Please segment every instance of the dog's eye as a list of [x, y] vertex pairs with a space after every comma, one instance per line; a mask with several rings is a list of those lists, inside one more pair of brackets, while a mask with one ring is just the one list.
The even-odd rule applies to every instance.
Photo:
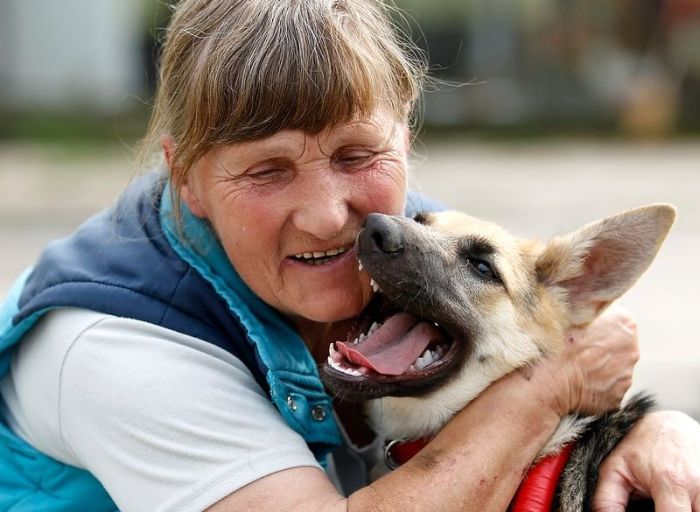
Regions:
[[482, 260], [472, 260], [471, 262], [474, 268], [481, 274], [488, 278], [493, 279], [498, 279], [496, 274], [488, 263]]

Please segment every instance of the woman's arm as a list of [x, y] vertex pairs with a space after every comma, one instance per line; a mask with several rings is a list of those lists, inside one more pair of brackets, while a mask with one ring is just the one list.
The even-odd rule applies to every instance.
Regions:
[[264, 477], [235, 492], [211, 508], [213, 512], [234, 510], [317, 511], [391, 511], [424, 510], [457, 511], [500, 511], [506, 509], [529, 465], [556, 428], [562, 416], [575, 409], [600, 411], [616, 406], [627, 389], [622, 375], [629, 376], [637, 354], [635, 326], [626, 314], [614, 309], [588, 330], [576, 332], [564, 353], [533, 368], [511, 374], [492, 385], [450, 421], [442, 431], [411, 461], [347, 498], [340, 497], [322, 471], [311, 468], [293, 468]]
[[229, 496], [210, 509], [214, 512], [239, 510], [320, 511], [404, 511], [411, 510], [472, 511], [505, 510], [526, 469], [558, 425], [560, 418], [546, 394], [549, 381], [542, 366], [529, 375], [519, 372], [513, 373], [493, 385], [461, 412], [417, 455], [407, 463], [345, 499], [341, 498], [325, 475], [320, 471], [307, 468], [290, 469], [259, 479]]

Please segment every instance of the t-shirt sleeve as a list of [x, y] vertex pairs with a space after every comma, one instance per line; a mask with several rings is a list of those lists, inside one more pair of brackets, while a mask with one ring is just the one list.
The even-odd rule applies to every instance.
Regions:
[[99, 479], [121, 510], [203, 510], [237, 489], [263, 476], [292, 467], [318, 465], [302, 438], [287, 426], [245, 366], [228, 352], [197, 339], [142, 322], [106, 316], [85, 330], [75, 339], [65, 357], [60, 376], [59, 415], [60, 432], [66, 450]]

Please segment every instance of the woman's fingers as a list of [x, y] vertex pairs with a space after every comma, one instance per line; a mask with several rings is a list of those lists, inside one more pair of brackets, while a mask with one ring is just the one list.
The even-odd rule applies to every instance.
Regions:
[[631, 385], [633, 369], [639, 357], [639, 353], [636, 323], [629, 313], [621, 307], [613, 305], [586, 328], [570, 330], [567, 334], [567, 348], [565, 355], [573, 369], [573, 374], [579, 377], [576, 389], [579, 395], [574, 399], [572, 410], [590, 414], [598, 414], [617, 407]]
[[657, 412], [645, 416], [610, 454], [600, 468], [598, 484], [593, 501], [593, 510], [597, 512], [617, 512], [624, 509], [631, 496], [652, 497], [657, 512], [700, 512], [700, 424], [682, 413], [674, 412]]

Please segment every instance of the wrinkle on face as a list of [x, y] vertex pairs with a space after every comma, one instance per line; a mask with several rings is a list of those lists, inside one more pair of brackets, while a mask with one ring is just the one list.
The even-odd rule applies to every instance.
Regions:
[[[295, 130], [286, 130], [266, 138], [214, 148], [194, 168], [190, 180], [191, 186], [231, 262], [245, 283], [263, 300], [290, 318], [302, 318], [317, 322], [333, 322], [350, 318], [360, 313], [372, 297], [369, 278], [358, 271], [356, 259], [348, 265], [339, 265], [336, 272], [302, 264], [290, 257], [297, 254], [353, 245], [366, 214], [372, 213], [402, 214], [405, 205], [406, 187], [407, 138], [403, 132], [406, 127], [379, 113], [369, 120], [357, 120], [313, 134]], [[355, 167], [335, 160], [340, 151], [347, 147], [367, 148], [373, 155], [366, 166]], [[258, 170], [266, 171], [272, 169], [270, 180], [257, 177]]]

